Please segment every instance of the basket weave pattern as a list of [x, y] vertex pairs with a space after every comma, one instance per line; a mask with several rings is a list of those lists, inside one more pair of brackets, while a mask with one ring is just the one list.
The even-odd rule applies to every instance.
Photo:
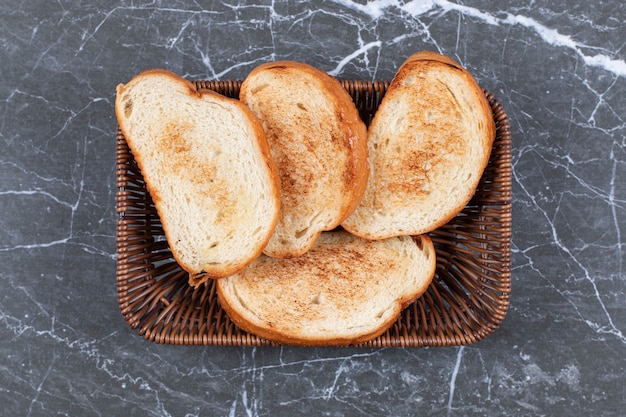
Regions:
[[[403, 311], [397, 321], [382, 336], [358, 345], [365, 347], [401, 346], [408, 347], [466, 345], [485, 338], [498, 328], [507, 313], [510, 296], [511, 182], [511, 138], [509, 121], [502, 107], [492, 94], [485, 92], [491, 106], [497, 130], [489, 164], [482, 177], [474, 197], [461, 213], [448, 223], [430, 234], [437, 252], [437, 270], [432, 283], [426, 293]], [[122, 134], [118, 128], [116, 149], [117, 203], [117, 290], [120, 309], [128, 324], [146, 339], [158, 343], [192, 345], [216, 345], [259, 346], [276, 344], [241, 330], [234, 325], [219, 305], [213, 280], [194, 289], [187, 284], [188, 274], [173, 260], [159, 219], [142, 176]], [[342, 81], [342, 85], [352, 97], [365, 123], [369, 124], [388, 87], [389, 82]], [[209, 89], [230, 97], [238, 97], [241, 81], [199, 81], [194, 83], [198, 90]]]

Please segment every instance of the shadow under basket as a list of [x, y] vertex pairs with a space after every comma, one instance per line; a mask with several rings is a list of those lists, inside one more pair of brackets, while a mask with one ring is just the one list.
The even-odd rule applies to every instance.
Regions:
[[[492, 94], [485, 92], [492, 109], [497, 131], [490, 159], [473, 198], [463, 211], [447, 224], [430, 234], [435, 245], [437, 256], [436, 274], [427, 292], [403, 311], [395, 323], [381, 336], [358, 345], [362, 347], [409, 347], [466, 345], [479, 341], [494, 332], [502, 322], [508, 309], [510, 296], [511, 182], [511, 142], [510, 125], [505, 111]], [[119, 128], [116, 148], [117, 204], [117, 290], [120, 309], [128, 324], [146, 339], [159, 343], [185, 345], [271, 346], [275, 343], [245, 332], [234, 325], [219, 305], [213, 280], [194, 289], [188, 283], [188, 275], [175, 261], [170, 251], [158, 216], [139, 169]], [[342, 85], [352, 97], [364, 122], [368, 125], [388, 87], [389, 82], [342, 81]], [[197, 90], [209, 89], [237, 99], [241, 81], [196, 81]]]

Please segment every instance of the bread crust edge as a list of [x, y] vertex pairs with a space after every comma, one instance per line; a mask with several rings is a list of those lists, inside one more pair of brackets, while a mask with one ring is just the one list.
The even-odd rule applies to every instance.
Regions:
[[[198, 91], [193, 83], [171, 71], [158, 68], [151, 68], [138, 73], [125, 84], [121, 83], [116, 86], [115, 112], [119, 127], [130, 148], [133, 140], [129, 134], [124, 123], [123, 109], [120, 102], [120, 98], [125, 90], [143, 77], [150, 76], [157, 76], [166, 77], [184, 86], [191, 97], [199, 99], [203, 96], [209, 96], [216, 100], [232, 104], [245, 114], [251, 124], [265, 164], [269, 170], [274, 199], [280, 204], [279, 191], [279, 181], [278, 172], [270, 153], [270, 149], [262, 125], [255, 115], [242, 103], [238, 100], [229, 98], [212, 90], [206, 90]], [[196, 271], [184, 263], [177, 252], [168, 244], [175, 260], [189, 275], [188, 283], [195, 288], [210, 279], [217, 279], [232, 275], [248, 266], [262, 253], [272, 234], [278, 218], [278, 211], [277, 209], [270, 226], [271, 232], [258, 246], [256, 251], [239, 264], [226, 268], [217, 268], [213, 271]], [[144, 181], [158, 214], [161, 196], [158, 190], [154, 188], [150, 180], [144, 177]], [[164, 233], [169, 243], [169, 225], [161, 220]], [[141, 172], [143, 163], [141, 156], [132, 154]]]
[[315, 243], [320, 234], [324, 231], [328, 231], [336, 228], [355, 211], [365, 193], [369, 177], [368, 149], [367, 144], [367, 130], [355, 104], [348, 92], [344, 89], [339, 80], [321, 69], [306, 63], [288, 60], [281, 60], [260, 64], [251, 71], [243, 82], [240, 94], [240, 100], [245, 103], [247, 99], [247, 90], [246, 85], [256, 75], [265, 71], [269, 71], [277, 67], [292, 68], [309, 74], [319, 80], [328, 97], [333, 101], [335, 107], [341, 114], [343, 125], [348, 132], [351, 144], [350, 160], [351, 164], [350, 171], [354, 179], [353, 185], [349, 190], [349, 202], [341, 213], [337, 214], [335, 222], [313, 234], [307, 245], [296, 249], [292, 248], [269, 251], [264, 251], [266, 255], [279, 258], [287, 258], [300, 256], [308, 251]]
[[[425, 280], [420, 287], [410, 294], [403, 295], [397, 299], [395, 305], [396, 309], [389, 319], [370, 331], [345, 337], [314, 338], [310, 337], [300, 337], [287, 334], [252, 323], [242, 314], [228, 302], [228, 298], [223, 293], [221, 285], [216, 285], [217, 297], [221, 307], [235, 325], [246, 332], [270, 341], [285, 345], [308, 347], [346, 346], [359, 344], [372, 340], [386, 332], [398, 319], [402, 311], [421, 297], [428, 289], [435, 274], [436, 266], [436, 256], [431, 256], [427, 274], [429, 278]], [[422, 241], [434, 255], [435, 251], [433, 243], [428, 234], [411, 237], [416, 244], [418, 239]]]
[[[425, 61], [432, 61], [444, 64], [458, 71], [474, 90], [480, 102], [481, 108], [481, 112], [485, 117], [488, 122], [488, 134], [489, 138], [488, 142], [485, 146], [485, 154], [483, 159], [480, 163], [480, 171], [484, 173], [484, 171], [488, 165], [496, 134], [496, 129], [490, 104], [485, 95], [483, 90], [470, 72], [453, 59], [445, 55], [431, 51], [420, 51], [409, 56], [403, 63], [398, 70], [394, 78], [387, 89], [387, 93], [395, 88], [394, 85], [396, 80], [402, 77], [404, 72], [409, 71], [409, 65], [414, 62]], [[456, 207], [450, 210], [436, 222], [431, 223], [428, 227], [412, 230], [405, 233], [392, 232], [388, 233], [373, 233], [360, 227], [356, 227], [348, 223], [343, 223], [342, 226], [351, 233], [357, 236], [368, 239], [376, 240], [390, 238], [395, 236], [411, 234], [416, 235], [427, 233], [432, 231], [448, 223], [458, 215], [472, 199], [480, 182], [482, 175], [478, 175], [473, 181], [472, 186], [467, 188], [467, 194], [463, 197], [462, 202]], [[377, 111], [372, 120], [372, 125], [378, 122], [379, 111]], [[379, 108], [385, 105], [384, 96]]]

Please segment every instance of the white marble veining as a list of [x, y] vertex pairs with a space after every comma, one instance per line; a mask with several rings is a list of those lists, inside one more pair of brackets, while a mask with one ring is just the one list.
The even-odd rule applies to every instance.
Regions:
[[[626, 9], [621, 1], [583, 2], [573, 0], [484, 2], [479, 0], [262, 2], [104, 1], [92, 4], [71, 0], [33, 3], [7, 0], [0, 8], [0, 335], [0, 415], [162, 416], [371, 415], [533, 415], [623, 415], [626, 379], [626, 278], [624, 268], [626, 224], [626, 25]], [[389, 80], [407, 55], [422, 49], [436, 50], [459, 60], [501, 101], [511, 120], [513, 139], [513, 267], [511, 307], [501, 328], [481, 342], [463, 347], [414, 349], [331, 349], [192, 347], [154, 345], [128, 327], [118, 309], [115, 285], [115, 119], [113, 107], [115, 85], [150, 67], [164, 67], [192, 79], [242, 79], [256, 64], [281, 58], [306, 61], [342, 79]]]

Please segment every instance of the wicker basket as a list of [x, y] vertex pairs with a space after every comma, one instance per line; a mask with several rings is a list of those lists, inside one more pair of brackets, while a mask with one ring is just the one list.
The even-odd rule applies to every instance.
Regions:
[[[500, 103], [490, 94], [485, 92], [492, 108], [497, 131], [490, 161], [472, 200], [460, 214], [446, 225], [430, 234], [437, 251], [437, 273], [427, 292], [405, 310], [389, 330], [379, 337], [359, 345], [365, 347], [399, 346], [408, 347], [465, 345], [483, 339], [499, 327], [508, 309], [510, 294], [511, 180], [511, 141], [509, 120]], [[119, 215], [117, 230], [117, 286], [119, 306], [129, 325], [147, 339], [158, 343], [192, 345], [242, 345], [251, 346], [270, 345], [274, 343], [238, 329], [221, 308], [217, 299], [213, 280], [195, 289], [187, 284], [188, 276], [173, 259], [157, 214], [140, 172], [122, 134], [118, 128], [116, 154], [117, 168], [117, 211]], [[389, 82], [342, 81], [344, 88], [350, 93], [365, 123], [369, 124], [388, 86]], [[195, 83], [197, 89], [211, 89], [230, 97], [237, 97], [241, 83], [237, 81], [200, 81]]]

